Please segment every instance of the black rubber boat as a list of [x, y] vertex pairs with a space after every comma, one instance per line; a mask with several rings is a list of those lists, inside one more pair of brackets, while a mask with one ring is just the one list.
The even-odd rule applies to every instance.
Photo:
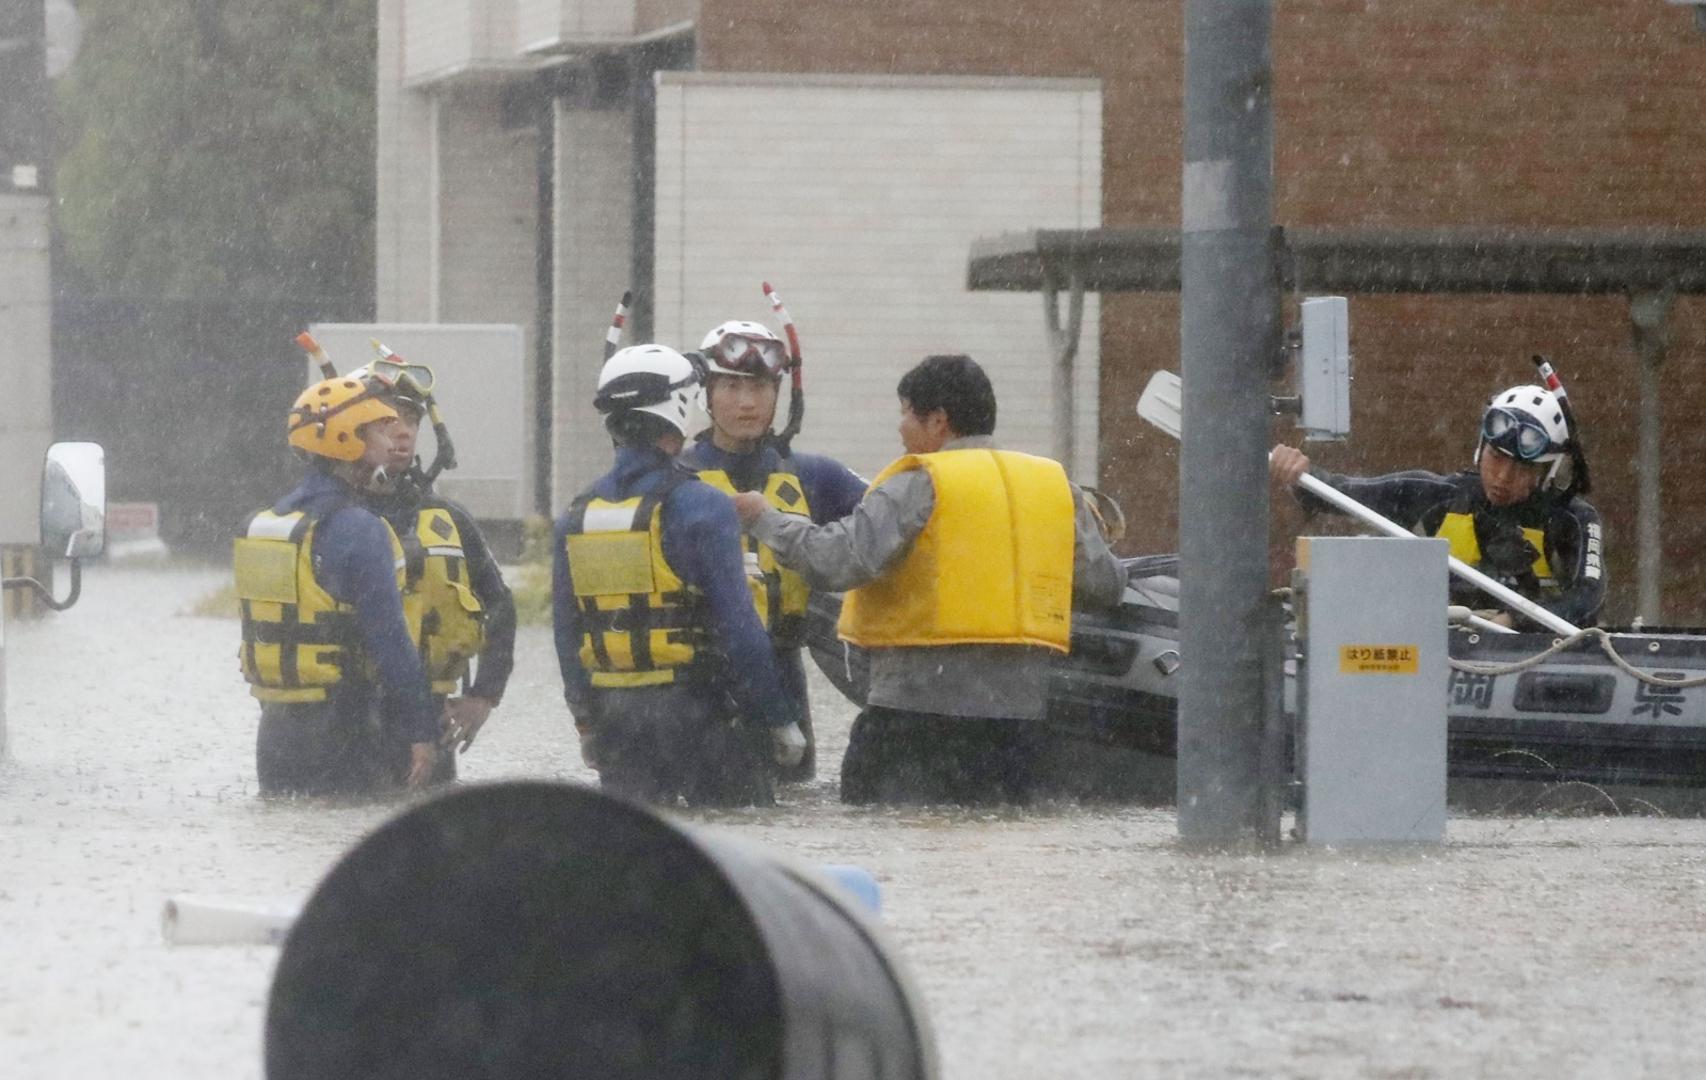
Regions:
[[[1622, 808], [1630, 799], [1679, 808], [1706, 805], [1706, 689], [1655, 685], [1623, 670], [1593, 641], [1584, 641], [1520, 672], [1488, 676], [1453, 669], [1446, 687], [1452, 801], [1480, 808], [1531, 808], [1547, 795], [1533, 786], [1582, 788], [1572, 801], [1582, 807]], [[1170, 802], [1173, 797], [1172, 760], [1176, 752], [1177, 672], [1188, 659], [1179, 654], [1177, 555], [1127, 558], [1129, 583], [1122, 608], [1107, 614], [1074, 613], [1072, 654], [1056, 663], [1050, 684], [1051, 788], [1064, 796]], [[1632, 667], [1670, 678], [1706, 676], [1706, 632], [1650, 629], [1612, 632], [1615, 649]], [[820, 670], [852, 701], [862, 704], [866, 682], [865, 657], [834, 634], [841, 597], [832, 593], [813, 597], [807, 643]], [[1493, 634], [1455, 631], [1449, 636], [1452, 660], [1483, 664], [1510, 664], [1543, 654], [1557, 639], [1549, 633]], [[1562, 809], [1569, 800], [1552, 797], [1545, 803]]]

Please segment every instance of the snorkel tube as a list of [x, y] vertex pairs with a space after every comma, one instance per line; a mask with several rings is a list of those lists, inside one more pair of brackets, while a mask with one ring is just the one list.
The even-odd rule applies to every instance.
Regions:
[[309, 359], [316, 363], [323, 378], [329, 379], [337, 377], [337, 372], [324, 348], [305, 330], [296, 336], [295, 342], [307, 355]]
[[803, 360], [796, 327], [781, 298], [768, 282], [762, 282], [762, 288], [774, 312], [782, 322], [790, 353], [791, 388], [788, 420], [782, 432], [775, 436], [775, 443], [783, 457], [791, 457], [791, 441], [799, 432], [803, 421], [804, 405], [802, 382]]
[[1536, 353], [1532, 358], [1543, 385], [1554, 394], [1558, 401], [1570, 434], [1569, 450], [1571, 467], [1569, 480], [1562, 490], [1560, 497], [1566, 499], [1579, 494], [1586, 495], [1590, 490], [1591, 483], [1588, 465], [1581, 439], [1579, 427], [1565, 387], [1548, 359]]
[[611, 324], [606, 334], [602, 360], [608, 361], [619, 349], [633, 293], [629, 290], [624, 292], [616, 308]]

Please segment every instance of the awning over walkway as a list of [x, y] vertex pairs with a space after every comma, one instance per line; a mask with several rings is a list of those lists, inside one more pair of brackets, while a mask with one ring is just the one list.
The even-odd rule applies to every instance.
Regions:
[[[1285, 284], [1305, 291], [1335, 293], [1478, 293], [1569, 294], [1653, 292], [1706, 293], [1706, 231], [1657, 229], [1597, 230], [1480, 228], [1405, 230], [1353, 229], [1294, 229], [1280, 232], [1279, 259]], [[973, 245], [968, 267], [969, 290], [1040, 291], [1071, 288], [1074, 276], [1086, 292], [1179, 291], [1180, 240], [1177, 230], [1146, 228], [1101, 228], [1084, 230], [1036, 230], [978, 239]]]

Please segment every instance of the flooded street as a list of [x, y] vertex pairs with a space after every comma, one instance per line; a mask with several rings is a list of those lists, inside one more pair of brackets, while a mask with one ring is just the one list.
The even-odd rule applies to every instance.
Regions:
[[[1292, 850], [1270, 857], [1183, 852], [1170, 811], [1063, 806], [1005, 813], [847, 809], [835, 801], [835, 769], [853, 711], [821, 680], [815, 687], [822, 776], [775, 811], [684, 814], [687, 819], [816, 862], [859, 863], [879, 879], [890, 938], [922, 989], [946, 1077], [1300, 1076], [1701, 1076], [1706, 1057], [1706, 821], [1660, 818], [1452, 818], [1443, 848], [1390, 854]], [[252, 747], [257, 710], [236, 669], [237, 622], [181, 614], [224, 580], [220, 570], [94, 568], [72, 611], [8, 628], [10, 752], [0, 774], [0, 1069], [5, 1078], [133, 1076], [219, 1079], [260, 1076], [263, 1011], [276, 948], [167, 946], [159, 933], [162, 901], [181, 891], [271, 897], [305, 894], [348, 846], [398, 804], [263, 803], [257, 800]], [[523, 627], [511, 691], [462, 765], [465, 781], [526, 777], [585, 782], [545, 627]]]

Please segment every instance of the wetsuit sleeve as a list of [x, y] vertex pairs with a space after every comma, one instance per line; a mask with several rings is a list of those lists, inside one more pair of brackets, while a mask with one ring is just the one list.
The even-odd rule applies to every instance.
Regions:
[[740, 528], [731, 500], [705, 485], [695, 482], [679, 486], [666, 500], [662, 539], [665, 559], [685, 583], [701, 591], [706, 607], [706, 618], [714, 650], [725, 659], [722, 671], [741, 715], [755, 718], [761, 726], [773, 729], [796, 719], [777, 670], [772, 642], [758, 617], [746, 579]]
[[471, 515], [458, 504], [446, 501], [446, 508], [451, 514], [462, 538], [470, 587], [484, 610], [484, 645], [478, 657], [475, 677], [466, 694], [489, 700], [495, 704], [501, 701], [514, 665], [514, 647], [516, 632], [516, 610], [513, 597], [483, 535]]
[[564, 687], [565, 702], [577, 722], [588, 723], [594, 720], [590, 679], [579, 658], [581, 634], [579, 611], [574, 598], [566, 551], [568, 519], [566, 515], [558, 520], [553, 531], [552, 578], [552, 600], [554, 640]]
[[409, 634], [396, 577], [390, 536], [381, 520], [370, 512], [352, 507], [333, 513], [321, 523], [315, 543], [315, 575], [331, 596], [353, 608], [360, 641], [377, 674], [381, 690], [381, 716], [386, 727], [412, 743], [435, 742], [439, 734], [438, 717], [418, 651]]
[[1579, 627], [1589, 625], [1596, 621], [1604, 602], [1606, 590], [1602, 526], [1597, 509], [1578, 497], [1555, 509], [1548, 522], [1547, 532], [1548, 557], [1562, 590], [1561, 595], [1541, 606]]
[[1073, 493], [1076, 510], [1073, 581], [1074, 607], [1105, 610], [1117, 607], [1122, 602], [1126, 581], [1125, 568], [1114, 556], [1103, 537], [1096, 517], [1086, 496], [1074, 484]]
[[839, 462], [825, 456], [800, 454], [795, 457], [796, 472], [806, 490], [813, 520], [816, 524], [823, 524], [840, 519], [856, 509], [869, 487], [869, 483]]
[[869, 583], [883, 574], [907, 551], [928, 522], [934, 506], [934, 487], [928, 473], [922, 468], [896, 474], [868, 492], [854, 511], [832, 522], [816, 526], [769, 508], [752, 526], [752, 535], [773, 550], [781, 564], [799, 573], [814, 590], [844, 591]]
[[[1421, 470], [1414, 470], [1373, 477], [1351, 477], [1311, 467], [1310, 474], [1367, 507], [1405, 527], [1412, 527], [1429, 509], [1451, 500], [1458, 493], [1458, 487], [1450, 478]], [[1293, 489], [1299, 501], [1307, 511], [1341, 513], [1336, 507], [1300, 489]]]

